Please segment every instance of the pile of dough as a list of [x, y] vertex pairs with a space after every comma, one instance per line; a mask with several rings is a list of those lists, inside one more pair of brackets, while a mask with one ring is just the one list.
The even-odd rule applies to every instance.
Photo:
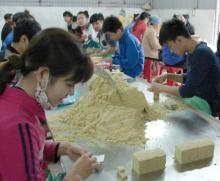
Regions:
[[132, 145], [144, 144], [146, 140], [144, 131], [145, 129], [145, 122], [148, 120], [155, 120], [161, 117], [160, 112], [149, 105], [146, 100], [144, 94], [128, 84], [122, 77], [120, 74], [115, 74], [113, 78], [119, 91], [115, 90], [110, 82], [98, 76], [95, 77], [90, 81], [88, 94], [80, 99], [77, 103], [56, 117], [50, 119], [49, 124], [54, 134], [56, 140], [63, 141], [73, 141], [75, 138], [80, 137], [94, 138], [96, 140], [102, 140], [113, 143], [122, 143]]

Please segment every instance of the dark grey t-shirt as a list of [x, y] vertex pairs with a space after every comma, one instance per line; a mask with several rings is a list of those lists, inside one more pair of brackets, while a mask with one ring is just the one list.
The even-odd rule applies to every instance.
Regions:
[[105, 49], [113, 47], [116, 47], [116, 41], [110, 39], [110, 37], [106, 34], [102, 32], [99, 32], [97, 36], [99, 40], [99, 42], [101, 46], [101, 48]]

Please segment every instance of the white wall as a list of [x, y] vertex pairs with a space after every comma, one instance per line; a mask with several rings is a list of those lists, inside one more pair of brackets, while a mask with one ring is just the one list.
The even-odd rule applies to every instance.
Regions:
[[[53, 26], [60, 27], [65, 27], [65, 24], [63, 20], [63, 15], [62, 17], [63, 12], [67, 10], [71, 12], [75, 15], [80, 11], [88, 10], [90, 16], [91, 14], [101, 12], [105, 16], [111, 15], [113, 14], [116, 16], [118, 16], [121, 9], [122, 8], [93, 8], [95, 7], [91, 8], [71, 7], [72, 8], [64, 7], [17, 7], [0, 7], [0, 27], [1, 29], [4, 23], [3, 17], [5, 13], [13, 13], [21, 11], [23, 11], [27, 8], [30, 12], [42, 26], [44, 28]], [[139, 9], [128, 9], [124, 8], [126, 11], [128, 16], [131, 15], [136, 12], [141, 12], [141, 10]]]
[[164, 21], [172, 17], [174, 13], [175, 14], [189, 14], [190, 16], [190, 22], [194, 25], [195, 29], [195, 33], [200, 36], [203, 40], [205, 40], [210, 43], [216, 42], [213, 40], [214, 36], [215, 14], [215, 10], [192, 10], [183, 9], [179, 10], [171, 10], [173, 9], [162, 10], [156, 9], [158, 10], [152, 10], [151, 13], [157, 15]]
[[[118, 16], [121, 8], [113, 8], [93, 7], [89, 8], [71, 7], [70, 8], [66, 7], [11, 7], [13, 6], [6, 7], [2, 6], [0, 9], [0, 31], [5, 22], [3, 18], [4, 14], [9, 13], [14, 13], [20, 11], [24, 11], [24, 9], [28, 9], [31, 13], [42, 26], [42, 28], [51, 27], [65, 27], [65, 23], [64, 23], [62, 15], [65, 10], [71, 11], [73, 14], [77, 14], [78, 11], [83, 10], [88, 10], [90, 15], [94, 13], [102, 12], [106, 16], [113, 14]], [[175, 9], [176, 10], [170, 9], [157, 9], [152, 11], [149, 13], [160, 16], [163, 21], [169, 19], [175, 14], [190, 14], [190, 22], [195, 26], [196, 34], [202, 37], [202, 39], [206, 40], [210, 43], [213, 43], [214, 21], [215, 14], [215, 10], [191, 10], [183, 9], [179, 10]], [[126, 10], [126, 16], [128, 17], [136, 13], [140, 13], [142, 9], [134, 8], [122, 8]]]
[[[63, 12], [67, 10], [71, 12], [74, 16], [75, 15], [80, 11], [88, 10], [90, 16], [91, 14], [101, 12], [105, 16], [113, 15], [118, 16], [121, 9], [121, 8], [93, 8], [95, 7], [89, 8], [73, 7], [67, 8], [69, 7], [27, 7], [1, 6], [0, 9], [0, 31], [1, 31], [4, 24], [4, 17], [3, 19], [4, 14], [8, 13], [12, 13], [21, 12], [27, 9], [29, 10], [31, 14], [35, 17], [37, 21], [41, 24], [42, 28], [53, 27], [55, 27], [66, 28], [66, 24], [63, 20]], [[141, 12], [141, 10], [136, 8], [129, 9], [123, 8], [124, 9], [126, 10], [127, 14], [128, 17], [136, 12]]]

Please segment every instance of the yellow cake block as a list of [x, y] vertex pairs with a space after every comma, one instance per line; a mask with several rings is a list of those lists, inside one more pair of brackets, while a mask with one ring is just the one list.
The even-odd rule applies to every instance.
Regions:
[[207, 159], [212, 158], [214, 153], [214, 143], [212, 140], [208, 139], [199, 139], [197, 140], [189, 141], [175, 146], [175, 160], [180, 164], [185, 164], [199, 161]]
[[149, 150], [147, 150], [139, 152], [133, 154], [133, 170], [139, 175], [141, 175], [157, 171], [162, 170], [165, 168], [166, 160], [166, 156], [163, 150], [158, 148], [157, 149]]

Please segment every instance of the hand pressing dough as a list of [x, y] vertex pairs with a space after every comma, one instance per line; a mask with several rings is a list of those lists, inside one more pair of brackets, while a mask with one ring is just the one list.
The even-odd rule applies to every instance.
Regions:
[[212, 140], [208, 139], [199, 139], [197, 140], [189, 141], [182, 144], [176, 145], [175, 150], [175, 159], [180, 165], [199, 161], [213, 157], [214, 149], [214, 144]]
[[158, 148], [156, 149], [143, 151], [135, 153], [134, 152], [133, 159], [133, 168], [135, 172], [139, 175], [141, 175], [157, 171], [162, 170], [165, 168], [166, 158], [166, 156], [163, 150]]

